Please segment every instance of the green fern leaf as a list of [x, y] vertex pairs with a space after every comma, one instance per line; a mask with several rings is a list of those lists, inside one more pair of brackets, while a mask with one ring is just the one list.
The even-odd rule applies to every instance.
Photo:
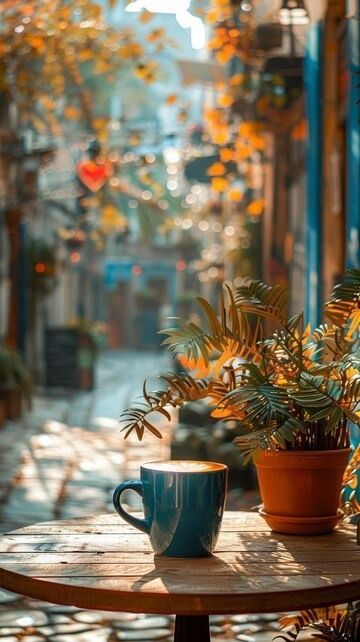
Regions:
[[271, 287], [258, 280], [237, 288], [235, 299], [237, 304], [242, 310], [256, 315], [274, 319], [280, 321], [285, 321], [288, 302], [289, 293], [287, 286], [279, 285]]
[[335, 286], [330, 300], [325, 305], [325, 315], [338, 326], [345, 327], [345, 326], [356, 312], [360, 310], [360, 268], [356, 268], [347, 271], [342, 282]]

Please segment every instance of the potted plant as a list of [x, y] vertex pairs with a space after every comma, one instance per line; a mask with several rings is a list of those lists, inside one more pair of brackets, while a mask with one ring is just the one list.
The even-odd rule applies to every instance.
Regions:
[[21, 414], [23, 397], [30, 405], [31, 393], [31, 378], [28, 370], [25, 365], [21, 356], [18, 352], [5, 348], [0, 348], [0, 397], [5, 409], [5, 417], [9, 419], [17, 419]]
[[278, 620], [282, 629], [286, 629], [283, 634], [275, 636], [273, 641], [280, 640], [284, 642], [296, 642], [301, 636], [301, 632], [312, 632], [310, 637], [327, 642], [358, 642], [360, 634], [360, 602], [357, 603], [339, 606], [334, 606], [301, 611], [298, 615], [287, 615]]
[[[205, 299], [197, 298], [206, 319], [200, 323], [177, 319], [177, 326], [163, 331], [168, 337], [163, 341], [173, 355], [184, 354], [195, 374], [166, 374], [161, 377], [166, 386], [165, 390], [149, 393], [144, 385], [144, 399], [123, 413], [125, 437], [134, 430], [140, 440], [147, 429], [161, 438], [161, 432], [151, 419], [153, 412], [169, 418], [166, 406], [179, 406], [188, 401], [203, 398], [215, 405], [212, 415], [238, 421], [239, 434], [234, 440], [246, 462], [254, 457], [264, 506], [261, 513], [272, 528], [280, 532], [305, 534], [327, 532], [336, 526], [342, 478], [350, 454], [348, 422], [360, 423], [360, 380], [360, 269], [347, 271], [342, 284], [336, 286], [324, 312], [329, 322], [312, 330], [304, 321], [303, 313], [287, 319], [288, 289], [281, 284], [270, 288], [259, 281], [250, 282], [236, 289], [226, 285], [221, 299], [219, 315]], [[265, 329], [268, 320], [276, 329], [266, 336]]]
[[6, 419], [6, 408], [4, 400], [3, 400], [0, 395], [0, 428], [3, 427], [4, 424]]

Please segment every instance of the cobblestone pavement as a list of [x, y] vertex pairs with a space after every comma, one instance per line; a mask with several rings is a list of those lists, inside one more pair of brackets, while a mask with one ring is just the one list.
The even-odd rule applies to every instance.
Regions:
[[[140, 462], [169, 458], [171, 436], [175, 420], [164, 428], [162, 441], [149, 437], [140, 444], [134, 439], [125, 442], [119, 432], [118, 418], [121, 410], [127, 406], [131, 398], [140, 393], [143, 380], [148, 376], [150, 384], [155, 374], [169, 369], [168, 357], [162, 353], [104, 353], [98, 364], [96, 390], [92, 393], [69, 394], [65, 397], [37, 396], [31, 413], [20, 421], [9, 423], [0, 433], [0, 531], [8, 531], [30, 523], [88, 515], [113, 510], [111, 498], [114, 486], [122, 479], [138, 477]], [[0, 590], [0, 639], [4, 642], [42, 642], [46, 640], [53, 642], [111, 642], [119, 640], [170, 640], [172, 635], [173, 618], [166, 616], [155, 616], [103, 613], [41, 603]], [[277, 615], [260, 617], [254, 616], [237, 616], [230, 618], [219, 616], [212, 617], [212, 637], [217, 640], [241, 640], [245, 642], [269, 642], [275, 636]]]

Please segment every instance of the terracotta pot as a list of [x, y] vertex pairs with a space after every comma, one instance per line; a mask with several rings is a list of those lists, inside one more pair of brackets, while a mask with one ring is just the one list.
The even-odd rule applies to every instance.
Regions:
[[256, 460], [257, 475], [264, 507], [260, 512], [271, 528], [277, 532], [295, 534], [313, 534], [329, 532], [334, 528], [339, 520], [338, 511], [340, 494], [343, 476], [349, 457], [350, 449], [324, 451], [263, 451]]
[[5, 414], [7, 419], [17, 419], [21, 416], [22, 412], [22, 397], [20, 389], [10, 388], [4, 388], [0, 390], [0, 398], [5, 406]]
[[6, 417], [6, 409], [4, 401], [0, 398], [0, 428], [4, 425]]

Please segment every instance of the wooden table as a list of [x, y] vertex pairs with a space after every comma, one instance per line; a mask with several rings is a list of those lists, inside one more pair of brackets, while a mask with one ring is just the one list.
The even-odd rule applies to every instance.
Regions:
[[114, 611], [176, 614], [175, 642], [207, 642], [209, 638], [209, 614], [238, 614], [285, 611], [341, 603], [360, 598], [360, 547], [356, 545], [355, 527], [347, 526], [327, 535], [308, 537], [287, 536], [273, 533], [258, 514], [244, 512], [226, 512], [215, 555], [208, 558], [183, 559], [154, 557], [148, 538], [115, 515], [109, 514], [85, 518], [35, 524], [4, 535], [0, 540], [0, 586], [11, 591], [51, 602], [85, 608]]

